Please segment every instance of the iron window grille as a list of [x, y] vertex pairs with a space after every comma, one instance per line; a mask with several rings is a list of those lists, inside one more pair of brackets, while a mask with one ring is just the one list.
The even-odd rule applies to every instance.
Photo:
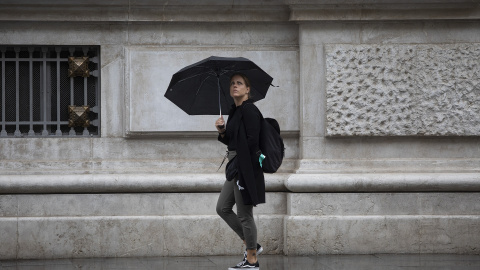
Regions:
[[[13, 46], [0, 46], [1, 58], [0, 72], [1, 76], [0, 117], [0, 137], [44, 137], [67, 136], [71, 137], [100, 136], [100, 110], [99, 106], [100, 80], [99, 66], [100, 62], [100, 46], [45, 46], [23, 45]], [[90, 125], [86, 127], [69, 127], [69, 114], [68, 109], [69, 105], [83, 106], [87, 104], [90, 108], [88, 115]], [[69, 64], [67, 59], [72, 56], [76, 57], [89, 56], [88, 68], [90, 77], [68, 77]]]

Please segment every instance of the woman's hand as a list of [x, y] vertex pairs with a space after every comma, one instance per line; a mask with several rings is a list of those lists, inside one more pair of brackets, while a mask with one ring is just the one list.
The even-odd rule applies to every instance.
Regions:
[[221, 117], [220, 117], [220, 118], [216, 120], [215, 125], [216, 128], [218, 132], [222, 134], [223, 133], [225, 132], [225, 122], [222, 115]]

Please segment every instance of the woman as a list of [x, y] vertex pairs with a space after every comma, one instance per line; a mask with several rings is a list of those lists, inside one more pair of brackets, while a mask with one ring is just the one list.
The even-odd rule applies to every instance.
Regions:
[[[259, 138], [262, 116], [250, 97], [250, 81], [244, 74], [236, 73], [231, 76], [230, 83], [230, 93], [235, 103], [231, 109], [226, 127], [222, 116], [214, 123], [219, 133], [218, 140], [228, 146], [228, 163], [226, 167], [226, 179], [217, 203], [217, 212], [245, 243], [246, 249], [243, 261], [229, 269], [258, 269], [259, 264], [256, 256], [264, 250], [257, 242], [257, 230], [253, 215], [253, 207], [261, 203], [265, 203], [265, 184], [263, 172], [261, 166], [261, 152], [259, 148]], [[232, 209], [236, 203], [237, 215]]]

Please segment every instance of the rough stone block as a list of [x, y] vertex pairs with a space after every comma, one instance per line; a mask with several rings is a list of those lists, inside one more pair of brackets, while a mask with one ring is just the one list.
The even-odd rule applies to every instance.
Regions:
[[417, 135], [440, 136], [469, 136], [480, 135], [480, 64], [477, 60], [480, 56], [480, 45], [477, 43], [439, 44], [354, 45], [335, 44], [326, 46], [327, 125], [325, 133], [329, 136], [408, 136]]

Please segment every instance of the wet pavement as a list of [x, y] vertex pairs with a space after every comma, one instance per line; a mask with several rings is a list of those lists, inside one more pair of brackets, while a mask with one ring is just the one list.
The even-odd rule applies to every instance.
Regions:
[[[378, 254], [374, 255], [331, 255], [299, 257], [295, 256], [263, 255], [259, 256], [260, 270], [306, 270], [310, 269], [333, 270], [354, 269], [358, 270], [385, 269], [406, 269], [411, 270], [422, 269], [435, 269], [476, 270], [480, 269], [480, 255], [425, 254], [420, 255], [412, 254]], [[69, 259], [47, 260], [0, 260], [0, 269], [17, 269], [26, 270], [34, 269], [57, 270], [80, 269], [154, 269], [177, 270], [205, 270], [210, 269], [226, 270], [229, 266], [233, 266], [241, 260], [241, 256], [206, 256], [204, 257], [150, 257], [116, 258]]]

